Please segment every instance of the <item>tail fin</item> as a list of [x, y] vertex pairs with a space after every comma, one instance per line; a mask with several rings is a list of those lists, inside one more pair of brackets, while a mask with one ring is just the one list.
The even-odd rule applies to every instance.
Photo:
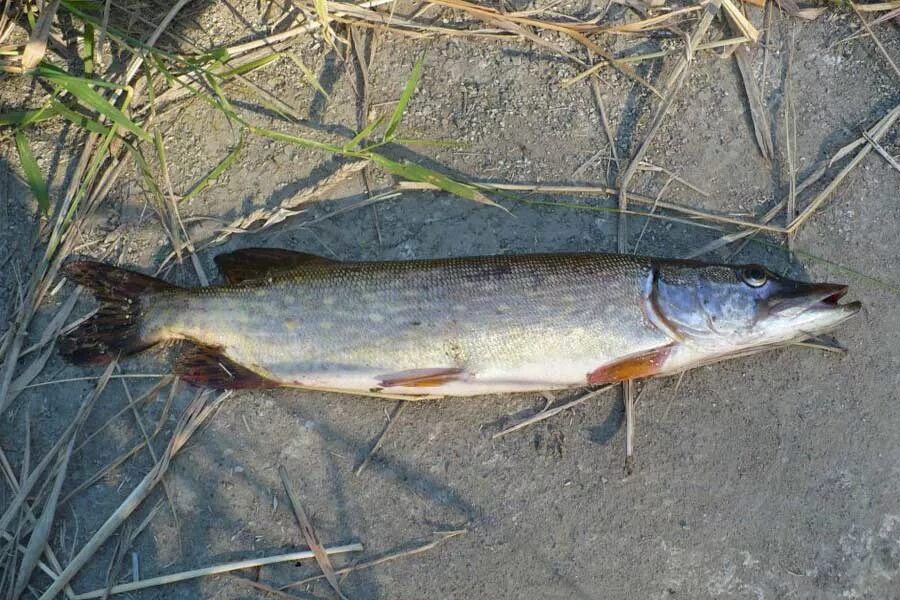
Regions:
[[142, 339], [142, 318], [144, 313], [141, 300], [146, 293], [172, 290], [176, 287], [158, 279], [95, 261], [72, 261], [63, 267], [64, 274], [69, 279], [91, 290], [101, 304], [97, 312], [83, 323], [60, 339], [59, 347], [62, 357], [75, 364], [106, 364], [118, 357], [134, 354], [152, 346], [158, 341]]

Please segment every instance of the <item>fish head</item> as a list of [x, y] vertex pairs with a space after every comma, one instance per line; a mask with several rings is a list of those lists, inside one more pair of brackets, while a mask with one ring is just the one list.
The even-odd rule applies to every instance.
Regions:
[[652, 321], [676, 340], [712, 354], [725, 354], [760, 346], [777, 345], [806, 338], [831, 329], [857, 313], [861, 307], [860, 302], [840, 303], [848, 288], [839, 284], [802, 282], [778, 276], [759, 265], [702, 265], [691, 263], [665, 263], [654, 267], [647, 291], [647, 311]]

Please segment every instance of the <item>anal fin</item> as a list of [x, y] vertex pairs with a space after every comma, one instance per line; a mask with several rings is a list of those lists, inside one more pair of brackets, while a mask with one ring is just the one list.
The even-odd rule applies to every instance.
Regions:
[[200, 387], [205, 387], [218, 390], [239, 389], [262, 389], [279, 387], [278, 383], [226, 357], [218, 347], [195, 344], [188, 342], [183, 342], [173, 364], [173, 371], [188, 383]]
[[656, 349], [627, 356], [623, 358], [601, 366], [588, 374], [586, 382], [590, 385], [596, 385], [614, 383], [652, 376], [660, 373], [674, 345], [670, 344]]
[[302, 267], [340, 264], [339, 262], [313, 254], [275, 248], [244, 248], [233, 252], [220, 254], [215, 257], [214, 261], [228, 284], [232, 285], [252, 280], [264, 279], [281, 274], [287, 273]]
[[465, 371], [460, 368], [423, 368], [402, 371], [379, 376], [380, 384], [383, 388], [398, 387], [436, 387], [442, 385], [451, 381], [460, 379]]

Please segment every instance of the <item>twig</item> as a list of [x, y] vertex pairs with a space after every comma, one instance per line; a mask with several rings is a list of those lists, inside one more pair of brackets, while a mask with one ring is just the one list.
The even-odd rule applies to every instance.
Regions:
[[76, 436], [72, 435], [65, 453], [60, 453], [56, 467], [57, 471], [56, 479], [39, 518], [31, 533], [17, 577], [14, 591], [12, 597], [17, 599], [23, 593], [39, 560], [47, 545], [62, 485], [64, 481]]
[[[665, 193], [669, 186], [675, 179], [675, 175], [670, 175], [660, 190], [656, 197], [657, 202], [651, 207], [650, 212], [651, 215], [655, 213], [659, 201]], [[638, 255], [641, 242], [652, 219], [647, 218], [645, 221], [634, 247], [633, 253]]]
[[583, 403], [600, 395], [613, 388], [615, 386], [607, 385], [587, 393], [573, 400], [552, 408], [548, 408], [492, 435], [492, 439], [495, 439], [552, 417], [564, 411]]
[[[213, 566], [160, 576], [139, 581], [116, 585], [109, 589], [109, 594], [117, 594], [130, 592], [157, 586], [170, 584], [197, 578], [263, 566], [287, 562], [293, 562], [310, 559], [314, 557], [312, 550], [304, 550], [285, 554], [225, 563]], [[364, 547], [358, 543], [352, 543], [343, 545], [326, 548], [328, 555], [362, 551]], [[95, 598], [101, 598], [106, 591], [104, 588], [76, 595], [74, 600], [89, 600]]]
[[[703, 15], [693, 34], [688, 41], [686, 54], [674, 68], [664, 89], [664, 97], [648, 129], [647, 133], [620, 179], [618, 199], [619, 208], [622, 212], [627, 210], [628, 197], [627, 188], [641, 161], [648, 150], [650, 145], [664, 118], [681, 88], [692, 63], [693, 49], [702, 39], [719, 10], [722, 0], [711, 0], [704, 8]], [[618, 244], [619, 252], [625, 252], [627, 240], [627, 223], [625, 214], [620, 214], [618, 221]]]
[[[37, 566], [40, 570], [52, 579], [57, 578], [59, 569], [55, 569], [43, 561], [38, 561]], [[1, 532], [0, 537], [9, 542], [14, 542], [15, 540], [14, 536], [6, 532]], [[20, 553], [24, 554], [26, 551], [26, 547], [21, 544], [16, 544], [15, 548]], [[74, 600], [74, 592], [71, 592], [71, 588], [68, 588], [67, 596], [72, 600]]]
[[279, 474], [298, 525], [305, 540], [329, 584], [342, 600], [347, 600], [341, 591], [330, 560], [321, 543], [317, 534], [290, 483], [286, 469], [283, 465], [279, 465]]
[[881, 156], [896, 170], [900, 173], [900, 164], [879, 142], [874, 139], [867, 133], [863, 132], [862, 136], [866, 139]]
[[[166, 472], [172, 459], [184, 446], [193, 434], [230, 394], [226, 392], [210, 403], [206, 404], [206, 394], [200, 392], [185, 410], [179, 423], [160, 462], [151, 470], [73, 558], [59, 576], [38, 600], [52, 600], [73, 577], [78, 574], [90, 559], [105, 542], [140, 505], [149, 495]], [[100, 590], [101, 595], [105, 592]]]
[[[143, 449], [148, 442], [141, 441], [133, 448], [121, 454], [70, 491], [59, 503], [65, 504], [80, 492], [91, 486], [110, 472]], [[168, 396], [159, 415], [156, 426], [150, 437], [151, 441], [160, 433], [167, 422], [169, 411], [172, 405], [178, 386], [177, 377], [173, 383]], [[113, 421], [121, 412], [114, 415], [77, 446], [75, 450], [76, 453]], [[151, 388], [151, 393], [147, 393], [146, 398], [154, 393]], [[142, 400], [138, 399], [135, 403], [136, 406]]]
[[[132, 414], [142, 435], [149, 453], [153, 462], [154, 466], [158, 465], [159, 459], [156, 452], [153, 447], [151, 439], [147, 432], [142, 416], [135, 403], [126, 379], [120, 379], [127, 401], [127, 405], [131, 407]], [[176, 528], [176, 531], [180, 531], [180, 520], [178, 516], [170, 489], [166, 481], [162, 480], [161, 482], [165, 495], [170, 507]]]
[[[872, 148], [871, 144], [867, 142], [866, 137], [861, 137], [847, 144], [841, 148], [830, 158], [818, 164], [804, 180], [797, 185], [797, 194], [801, 193], [822, 178], [831, 167], [859, 148]], [[748, 237], [754, 234], [757, 230], [746, 230], [730, 233], [707, 244], [690, 254], [685, 258], [695, 258], [737, 241]], [[872, 139], [879, 138], [887, 132], [900, 115], [900, 105], [890, 111], [866, 132]], [[760, 219], [761, 223], [768, 223], [784, 210], [787, 200], [783, 199], [774, 206]], [[846, 173], [842, 171], [828, 187], [813, 201], [823, 201], [834, 189]], [[855, 166], [864, 156], [861, 150], [848, 168]], [[783, 229], [783, 234], [788, 229]]]
[[[396, 198], [402, 195], [398, 192], [385, 192], [369, 197], [351, 205], [342, 207], [325, 214], [303, 222], [291, 227], [286, 227], [279, 233], [286, 233], [298, 229], [302, 229], [327, 220], [339, 215], [369, 206], [373, 206], [378, 203], [387, 200]], [[363, 173], [366, 173], [364, 168]]]
[[[636, 55], [624, 56], [616, 59], [619, 63], [626, 64], [632, 64], [664, 57], [685, 50], [682, 48], [675, 48]], [[693, 48], [694, 51], [709, 50], [743, 44], [749, 41], [745, 36], [712, 41], [701, 43]], [[584, 78], [595, 74], [601, 71], [608, 64], [604, 62], [599, 62], [577, 75], [562, 81], [563, 87], [568, 87]]]
[[772, 16], [776, 9], [772, 2], [767, 2], [765, 6], [764, 25], [763, 29], [764, 39], [762, 43], [764, 52], [760, 85], [760, 98], [764, 102], [768, 75], [768, 66], [770, 54], [770, 50], [772, 21]]
[[319, 181], [300, 191], [273, 209], [259, 209], [246, 216], [233, 221], [222, 229], [218, 236], [205, 246], [217, 245], [225, 241], [233, 234], [260, 230], [275, 224], [294, 214], [294, 209], [317, 199], [331, 190], [349, 176], [366, 167], [369, 163], [364, 160], [358, 160], [341, 164], [335, 172]]
[[[627, 194], [630, 201], [649, 206], [657, 205], [661, 209], [671, 210], [700, 219], [724, 223], [755, 231], [759, 230], [783, 234], [787, 232], [786, 228], [765, 223], [756, 223], [721, 215], [706, 212], [696, 209], [664, 201], [648, 196], [629, 191]], [[500, 191], [560, 194], [619, 195], [619, 188], [603, 186], [556, 185], [513, 184], [474, 181], [469, 183], [486, 191], [495, 190]], [[437, 186], [429, 183], [409, 181], [398, 181], [396, 188], [403, 191], [412, 190], [439, 190]]]
[[115, 365], [111, 363], [104, 372], [94, 390], [82, 404], [72, 421], [50, 450], [21, 485], [12, 501], [0, 518], [0, 532], [6, 531], [7, 526], [18, 512], [33, 487], [54, 456], [58, 454], [71, 435], [72, 437], [90, 412], [106, 385]]
[[754, 43], [758, 41], [760, 33], [744, 15], [738, 7], [730, 0], [721, 0], [721, 6], [733, 26], [738, 30], [746, 37]]
[[164, 387], [171, 383], [169, 403], [177, 388], [177, 381], [173, 382], [174, 376], [169, 376], [163, 378], [148, 389], [132, 402], [122, 408], [106, 420], [103, 424], [88, 435], [81, 442], [75, 449], [76, 453], [103, 431], [110, 426], [111, 423], [126, 412], [133, 406], [137, 407], [142, 403], [154, 396]]
[[[843, 180], [872, 150], [873, 145], [866, 143], [844, 168], [834, 178], [810, 203], [788, 226], [789, 231], [796, 232], [815, 211], [820, 207]], [[900, 115], [900, 104], [898, 104], [872, 129], [868, 133], [875, 141], [879, 140], [890, 128]]]
[[857, 16], [865, 29], [889, 64], [892, 68], [900, 83], [900, 68], [893, 60], [879, 39], [872, 30], [869, 25], [860, 13], [855, 3], [851, 2], [851, 6], [854, 12]]
[[[22, 389], [29, 389], [53, 385], [57, 385], [76, 382], [95, 381], [101, 378], [101, 376], [86, 376], [82, 377], [68, 378], [35, 383], [27, 385]], [[109, 379], [144, 379], [153, 378], [162, 379], [171, 377], [171, 374], [161, 373], [156, 374], [122, 374], [109, 376]]]
[[739, 69], [750, 109], [755, 138], [759, 149], [762, 155], [767, 161], [771, 161], [774, 151], [772, 143], [772, 136], [760, 89], [757, 85], [751, 64], [750, 53], [746, 46], [741, 45], [735, 49], [734, 57]]
[[627, 477], [634, 473], [634, 459], [633, 442], [635, 425], [634, 406], [635, 402], [634, 393], [634, 380], [628, 380], [623, 383], [623, 399], [625, 410], [626, 441], [625, 452], [625, 464], [624, 469]]
[[[705, 197], [709, 197], [710, 193], [697, 185], [692, 183], [684, 178], [669, 170], [663, 167], [650, 163], [646, 161], [642, 161], [638, 169], [643, 170], [657, 172], [661, 172], [667, 175], [673, 180], [683, 185], [693, 191]], [[659, 199], [661, 195], [657, 194], [656, 198]]]
[[609, 64], [624, 75], [644, 86], [656, 95], [660, 95], [658, 90], [629, 67], [621, 63], [612, 56], [608, 52], [584, 35], [601, 28], [591, 24], [568, 24], [551, 21], [545, 21], [518, 16], [509, 13], [504, 14], [494, 9], [481, 6], [462, 0], [427, 0], [432, 3], [461, 10], [479, 19], [492, 23], [499, 21], [515, 24], [523, 31], [530, 26], [562, 33], [567, 35], [591, 51], [607, 60]]
[[[45, 54], [48, 40], [53, 21], [60, 4], [60, 0], [54, 0], [50, 3], [44, 5], [35, 24], [29, 40], [25, 47], [21, 58], [21, 62], [23, 69], [27, 70], [35, 68], [41, 61]], [[24, 588], [19, 590], [13, 597], [18, 597]]]
[[860, 12], [873, 12], [892, 11], [900, 8], [900, 1], [895, 0], [892, 1], [868, 4], [851, 3], [856, 10]]
[[591, 78], [591, 88], [595, 102], [597, 105], [603, 129], [607, 138], [614, 161], [618, 169], [619, 159], [615, 137], [610, 126], [605, 106], [600, 88], [600, 84], [597, 78]]
[[262, 592], [273, 596], [282, 600], [300, 600], [299, 597], [285, 592], [264, 583], [238, 575], [232, 575], [233, 578]]
[[103, 66], [103, 46], [108, 28], [111, 4], [111, 0], [105, 0], [100, 29], [97, 33], [97, 36], [95, 44], [95, 57], [96, 61], [95, 68], [99, 68]]
[[403, 400], [398, 401], [388, 418], [382, 430], [369, 451], [361, 462], [354, 471], [354, 476], [359, 476], [369, 463], [372, 458], [381, 446], [388, 433], [401, 413], [408, 401]]
[[[335, 575], [342, 575], [359, 570], [369, 568], [398, 559], [422, 553], [432, 549], [447, 540], [464, 534], [467, 530], [456, 530], [458, 531], [441, 532], [439, 538], [411, 549], [389, 554], [372, 560], [342, 568], [335, 571]], [[303, 586], [314, 581], [324, 578], [324, 575], [316, 575], [284, 585], [279, 589], [282, 590]]]
[[[788, 52], [787, 64], [785, 77], [784, 112], [786, 153], [789, 187], [786, 205], [786, 221], [789, 222], [796, 217], [796, 153], [797, 149], [796, 114], [793, 95], [793, 86], [791, 77], [796, 41], [796, 27], [791, 27], [791, 33], [790, 46]], [[791, 231], [787, 233], [787, 242], [789, 251], [793, 251], [794, 235]]]
[[[229, 56], [235, 56], [266, 46], [270, 46], [278, 42], [284, 41], [298, 36], [306, 34], [319, 28], [319, 23], [310, 22], [279, 33], [245, 43], [232, 46], [226, 48]], [[356, 5], [360, 8], [369, 9], [393, 2], [395, 0], [372, 0]], [[342, 15], [339, 13], [331, 13], [332, 19]]]

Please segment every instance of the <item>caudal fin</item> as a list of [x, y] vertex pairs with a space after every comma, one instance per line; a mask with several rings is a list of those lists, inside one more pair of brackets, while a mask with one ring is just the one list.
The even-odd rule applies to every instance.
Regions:
[[67, 278], [91, 290], [101, 304], [97, 312], [78, 327], [61, 338], [58, 344], [62, 357], [75, 364], [105, 364], [120, 356], [132, 355], [152, 346], [158, 341], [142, 338], [142, 320], [144, 312], [141, 299], [148, 293], [170, 290], [175, 287], [159, 279], [99, 262], [79, 260], [67, 263], [62, 269]]

